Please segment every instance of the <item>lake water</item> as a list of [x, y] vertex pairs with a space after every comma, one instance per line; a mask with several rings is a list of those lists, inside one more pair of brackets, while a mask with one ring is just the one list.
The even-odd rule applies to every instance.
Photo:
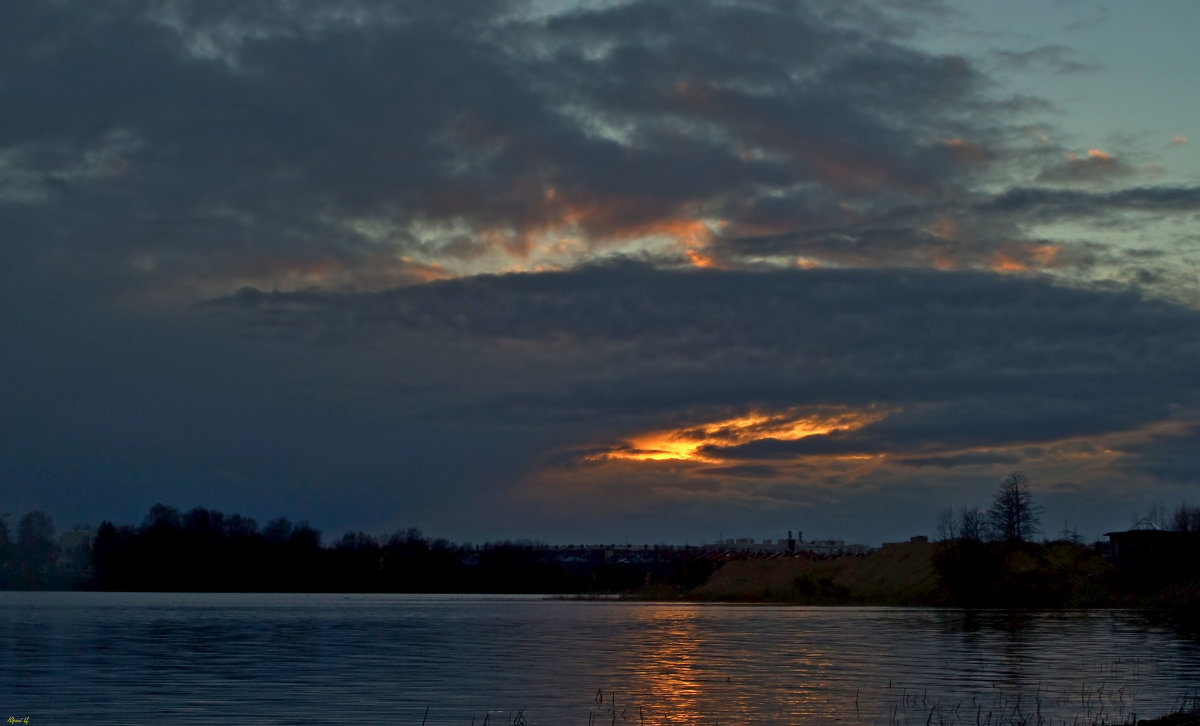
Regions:
[[29, 724], [273, 723], [528, 724], [916, 724], [998, 722], [1041, 716], [1046, 723], [1111, 722], [1166, 713], [1200, 688], [1200, 643], [1121, 611], [1015, 612], [880, 608], [813, 608], [557, 601], [528, 598], [372, 595], [44, 593], [0, 592], [0, 719], [30, 717]]

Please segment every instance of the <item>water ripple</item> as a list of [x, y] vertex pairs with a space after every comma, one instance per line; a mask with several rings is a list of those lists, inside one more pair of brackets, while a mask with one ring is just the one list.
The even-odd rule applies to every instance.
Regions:
[[899, 724], [944, 720], [970, 723], [990, 712], [995, 719], [1037, 714], [1048, 722], [1110, 721], [1165, 712], [1196, 690], [1200, 644], [1124, 611], [1027, 612], [860, 608], [831, 609], [370, 595], [229, 595], [84, 593], [0, 593], [0, 700], [12, 716], [31, 715], [30, 723], [214, 723], [218, 722], [459, 724], [510, 723], [519, 713], [527, 724], [802, 724], [806, 723]]

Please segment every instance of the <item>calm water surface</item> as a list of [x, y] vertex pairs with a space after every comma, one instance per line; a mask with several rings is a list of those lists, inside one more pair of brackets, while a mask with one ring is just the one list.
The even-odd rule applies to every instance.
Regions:
[[0, 718], [30, 716], [30, 723], [269, 723], [510, 724], [517, 720], [529, 724], [922, 724], [944, 720], [963, 724], [1040, 715], [1049, 724], [1095, 719], [1112, 722], [1164, 713], [1200, 689], [1200, 644], [1124, 611], [982, 612], [884, 608], [812, 608], [548, 601], [542, 599], [379, 595], [38, 593], [0, 593]]

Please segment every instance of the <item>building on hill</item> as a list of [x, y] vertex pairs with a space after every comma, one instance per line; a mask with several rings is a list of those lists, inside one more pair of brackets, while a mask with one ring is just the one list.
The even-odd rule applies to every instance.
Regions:
[[1110, 539], [1109, 556], [1117, 565], [1140, 567], [1150, 565], [1176, 564], [1192, 558], [1200, 548], [1200, 537], [1197, 533], [1172, 531], [1146, 528], [1104, 533]]

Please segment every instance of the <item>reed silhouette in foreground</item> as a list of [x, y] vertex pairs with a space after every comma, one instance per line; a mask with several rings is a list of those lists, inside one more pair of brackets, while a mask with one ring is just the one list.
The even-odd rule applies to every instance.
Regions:
[[[929, 696], [928, 689], [893, 688], [890, 684], [884, 688], [886, 714], [864, 714], [860, 707], [861, 689], [856, 689], [852, 712], [833, 712], [803, 723], [819, 723], [823, 720], [859, 725], [880, 724], [897, 726], [1200, 726], [1200, 692], [1181, 696], [1169, 714], [1140, 719], [1136, 711], [1134, 693], [1081, 684], [1078, 690], [1052, 692], [1038, 688], [1031, 694], [997, 694], [991, 698], [943, 699]], [[587, 709], [586, 726], [616, 725], [649, 726], [681, 723], [683, 719], [706, 724], [741, 724], [746, 716], [733, 713], [683, 714], [650, 704], [618, 703], [617, 692], [598, 689], [592, 703]], [[528, 726], [530, 719], [524, 710], [492, 711], [471, 719], [470, 726]], [[421, 718], [421, 726], [452, 722], [430, 719], [431, 710], [427, 708]], [[1070, 710], [1071, 716], [1051, 715]]]

